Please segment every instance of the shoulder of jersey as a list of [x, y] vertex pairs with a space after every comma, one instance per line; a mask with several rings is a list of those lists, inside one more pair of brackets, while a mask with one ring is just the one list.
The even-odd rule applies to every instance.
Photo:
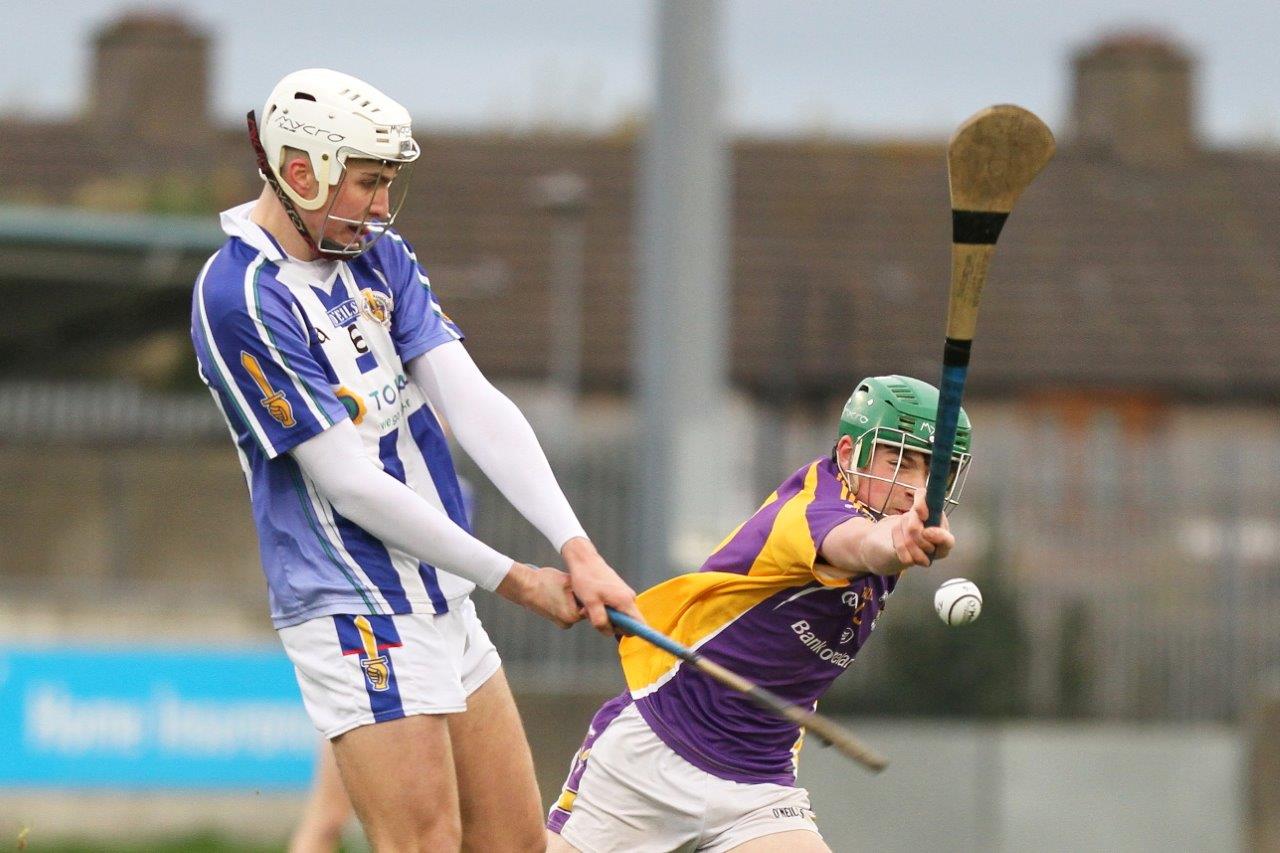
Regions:
[[[202, 287], [206, 310], [217, 314], [219, 309], [226, 310], [245, 307], [245, 275], [262, 253], [237, 239], [231, 239], [212, 260], [204, 276]], [[269, 261], [256, 280], [258, 287], [268, 289], [283, 288], [274, 275], [276, 264]]]

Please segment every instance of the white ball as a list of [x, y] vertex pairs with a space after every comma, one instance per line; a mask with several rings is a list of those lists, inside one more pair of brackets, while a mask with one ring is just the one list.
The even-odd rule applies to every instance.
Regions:
[[935, 593], [934, 600], [935, 609], [940, 619], [945, 623], [952, 626], [968, 624], [977, 619], [981, 611], [982, 603], [982, 594], [976, 584], [963, 578], [954, 578], [944, 582]]

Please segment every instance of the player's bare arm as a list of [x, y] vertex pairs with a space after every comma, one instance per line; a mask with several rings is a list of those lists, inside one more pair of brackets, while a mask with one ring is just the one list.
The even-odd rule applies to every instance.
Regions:
[[921, 491], [908, 512], [874, 521], [864, 517], [850, 519], [832, 530], [823, 544], [820, 553], [827, 565], [822, 567], [823, 574], [837, 578], [846, 578], [866, 574], [895, 575], [912, 566], [928, 566], [934, 561], [947, 557], [954, 545], [954, 537], [944, 514], [940, 527], [924, 527], [927, 509]]
[[635, 593], [604, 560], [590, 541], [584, 537], [577, 537], [566, 542], [561, 552], [571, 579], [573, 592], [582, 604], [582, 609], [596, 629], [607, 635], [612, 635], [613, 630], [605, 610], [607, 605], [638, 619], [642, 619], [635, 602]]
[[568, 628], [580, 619], [579, 609], [571, 591], [569, 575], [551, 567], [538, 568], [518, 562], [513, 564], [506, 576], [495, 590], [497, 594], [546, 618], [563, 628]]

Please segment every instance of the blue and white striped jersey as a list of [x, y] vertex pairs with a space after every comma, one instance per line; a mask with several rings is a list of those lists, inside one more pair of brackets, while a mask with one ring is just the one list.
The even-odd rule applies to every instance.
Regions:
[[444, 315], [411, 248], [393, 231], [362, 256], [348, 261], [304, 262], [288, 257], [272, 237], [249, 219], [252, 202], [222, 213], [221, 222], [229, 240], [204, 266], [193, 291], [192, 335], [201, 373], [232, 432], [248, 484], [275, 627], [283, 627], [325, 615], [445, 612], [475, 585], [390, 547], [334, 511], [286, 451], [347, 417], [354, 422], [368, 454], [386, 471], [447, 513], [455, 523], [469, 530], [462, 494], [442, 429], [419, 389], [408, 379], [405, 364], [441, 344], [462, 339], [462, 332]]

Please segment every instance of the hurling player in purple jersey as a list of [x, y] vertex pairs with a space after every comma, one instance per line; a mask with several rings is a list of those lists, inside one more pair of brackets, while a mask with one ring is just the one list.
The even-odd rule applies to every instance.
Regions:
[[[227, 241], [202, 269], [193, 294], [192, 333], [201, 374], [227, 422], [248, 484], [273, 623], [295, 668], [306, 709], [321, 735], [330, 740], [344, 786], [375, 850], [522, 850], [542, 848], [544, 832], [531, 754], [497, 653], [477, 617], [469, 594], [478, 585], [565, 627], [584, 617], [609, 634], [606, 605], [636, 614], [634, 593], [600, 557], [569, 506], [525, 417], [477, 370], [411, 247], [392, 227], [412, 165], [420, 154], [405, 107], [364, 81], [327, 69], [305, 69], [282, 78], [248, 129], [265, 186], [258, 198], [221, 214]], [[459, 443], [506, 497], [562, 555], [568, 572], [534, 568], [474, 538], [448, 443], [438, 416], [448, 421]]]
[[[924, 498], [938, 397], [935, 387], [902, 375], [863, 379], [845, 406], [833, 451], [796, 471], [694, 571], [659, 584], [637, 597], [650, 626], [800, 707], [813, 707], [868, 639], [901, 571], [946, 557], [955, 543], [944, 513], [941, 526], [927, 527]], [[548, 816], [548, 851], [589, 853], [694, 850], [710, 853], [808, 853], [828, 850], [814, 822], [807, 791], [795, 783], [802, 731], [637, 637], [623, 637], [618, 647], [628, 688], [596, 713], [559, 799]], [[971, 431], [967, 415], [961, 410], [946, 506], [953, 507], [968, 470]]]

